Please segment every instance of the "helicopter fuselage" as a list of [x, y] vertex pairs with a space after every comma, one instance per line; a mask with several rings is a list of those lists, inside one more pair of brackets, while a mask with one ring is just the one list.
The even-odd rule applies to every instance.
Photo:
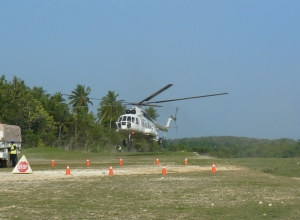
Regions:
[[172, 86], [174, 84], [169, 84], [164, 87], [140, 102], [127, 102], [127, 104], [137, 106], [130, 109], [126, 110], [126, 114], [120, 116], [117, 122], [116, 121], [117, 127], [116, 131], [128, 137], [127, 141], [123, 139], [123, 144], [125, 147], [127, 142], [132, 142], [132, 138], [144, 138], [148, 139], [151, 138], [156, 141], [158, 141], [158, 144], [162, 144], [162, 138], [158, 138], [158, 132], [159, 130], [167, 132], [170, 127], [171, 120], [174, 120], [176, 123], [176, 115], [178, 108], [177, 108], [175, 113], [175, 117], [171, 116], [168, 120], [166, 126], [161, 125], [153, 119], [148, 116], [146, 111], [143, 110], [139, 107], [144, 106], [163, 107], [157, 104], [168, 102], [178, 101], [192, 99], [224, 95], [229, 93], [222, 93], [197, 96], [182, 98], [171, 99], [167, 100], [153, 101], [148, 101], [150, 100], [159, 94]]
[[126, 114], [120, 116], [117, 122], [116, 121], [117, 127], [117, 132], [129, 137], [129, 139], [151, 138], [155, 140], [158, 140], [158, 130], [168, 131], [169, 123], [170, 125], [171, 117], [168, 121], [166, 126], [161, 125], [147, 115], [147, 113], [141, 109], [137, 107], [132, 108], [126, 111]]

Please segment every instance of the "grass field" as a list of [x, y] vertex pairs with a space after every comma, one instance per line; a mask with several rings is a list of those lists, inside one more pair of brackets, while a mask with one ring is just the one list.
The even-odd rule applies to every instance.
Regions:
[[[170, 153], [96, 153], [68, 152], [57, 149], [45, 148], [23, 150], [34, 174], [11, 174], [12, 168], [0, 168], [1, 181], [1, 194], [0, 219], [161, 219], [285, 219], [300, 219], [300, 158], [282, 159], [221, 159], [205, 157], [186, 152]], [[77, 171], [83, 173], [91, 170], [98, 171], [90, 175], [63, 175], [68, 164], [71, 168], [71, 173]], [[38, 177], [44, 172], [51, 172], [56, 175], [43, 178]], [[109, 166], [114, 166], [115, 175], [108, 175]], [[211, 172], [212, 161], [216, 164], [217, 170], [216, 174]], [[162, 175], [161, 170], [163, 164], [167, 167], [167, 175]], [[90, 167], [86, 167], [85, 162], [88, 157], [91, 162]], [[154, 164], [157, 157], [161, 163], [159, 167]], [[188, 158], [188, 166], [183, 165], [184, 158]], [[51, 159], [55, 159], [55, 167], [51, 167]], [[123, 166], [119, 166], [119, 158], [123, 159]], [[125, 172], [120, 172], [121, 168]]]

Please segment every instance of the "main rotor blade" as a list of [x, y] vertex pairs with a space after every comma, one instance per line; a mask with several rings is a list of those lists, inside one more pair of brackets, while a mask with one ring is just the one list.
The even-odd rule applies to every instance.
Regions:
[[168, 84], [168, 85], [164, 87], [150, 96], [138, 103], [138, 105], [141, 105], [143, 102], [148, 101], [159, 94], [167, 89], [173, 85], [174, 84]]
[[143, 103], [141, 104], [140, 105], [140, 106], [144, 106], [157, 107], [163, 107], [161, 105], [157, 105], [145, 103], [146, 104]]
[[208, 95], [198, 96], [183, 98], [174, 99], [168, 100], [163, 100], [159, 101], [147, 102], [150, 103], [159, 103], [168, 102], [177, 101], [190, 99], [201, 98], [213, 96], [224, 95], [229, 94], [227, 93], [221, 93], [217, 94], [212, 94]]
[[129, 105], [142, 106], [146, 106], [157, 107], [161, 107], [163, 106], [151, 104], [145, 103], [134, 103], [126, 102], [125, 105]]

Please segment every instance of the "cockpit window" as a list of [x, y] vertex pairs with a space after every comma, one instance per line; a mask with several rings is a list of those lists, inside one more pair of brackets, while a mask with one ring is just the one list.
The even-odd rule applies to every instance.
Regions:
[[131, 116], [128, 116], [127, 118], [127, 122], [128, 120], [130, 123], [131, 119]]
[[132, 117], [132, 122], [135, 123], [135, 119], [136, 118]]
[[122, 117], [120, 117], [118, 121], [121, 122], [122, 121]]
[[126, 117], [128, 116], [123, 116], [123, 120], [121, 121], [126, 121]]

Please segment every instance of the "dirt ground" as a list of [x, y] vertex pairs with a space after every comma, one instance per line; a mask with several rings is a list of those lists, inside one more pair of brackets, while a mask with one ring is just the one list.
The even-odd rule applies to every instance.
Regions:
[[[78, 178], [102, 176], [109, 175], [109, 170], [89, 168], [90, 167], [79, 169], [72, 169], [70, 166], [70, 175], [66, 175], [66, 170], [54, 170], [34, 171], [30, 174], [19, 173], [21, 174], [14, 174], [11, 172], [1, 172], [1, 177], [0, 182], [13, 181], [19, 181], [23, 180], [27, 181], [46, 180], [53, 180], [57, 179], [74, 177]], [[136, 166], [129, 166], [131, 167], [123, 166], [112, 167], [113, 171], [113, 175], [125, 175], [158, 174], [162, 174], [163, 165], [156, 166], [154, 165], [140, 166], [134, 165]], [[186, 165], [169, 165], [165, 167], [167, 173], [178, 173], [195, 172], [208, 171], [212, 169], [211, 167], [205, 167]], [[240, 170], [240, 168], [232, 166], [219, 166], [216, 167], [217, 171], [235, 170]]]

